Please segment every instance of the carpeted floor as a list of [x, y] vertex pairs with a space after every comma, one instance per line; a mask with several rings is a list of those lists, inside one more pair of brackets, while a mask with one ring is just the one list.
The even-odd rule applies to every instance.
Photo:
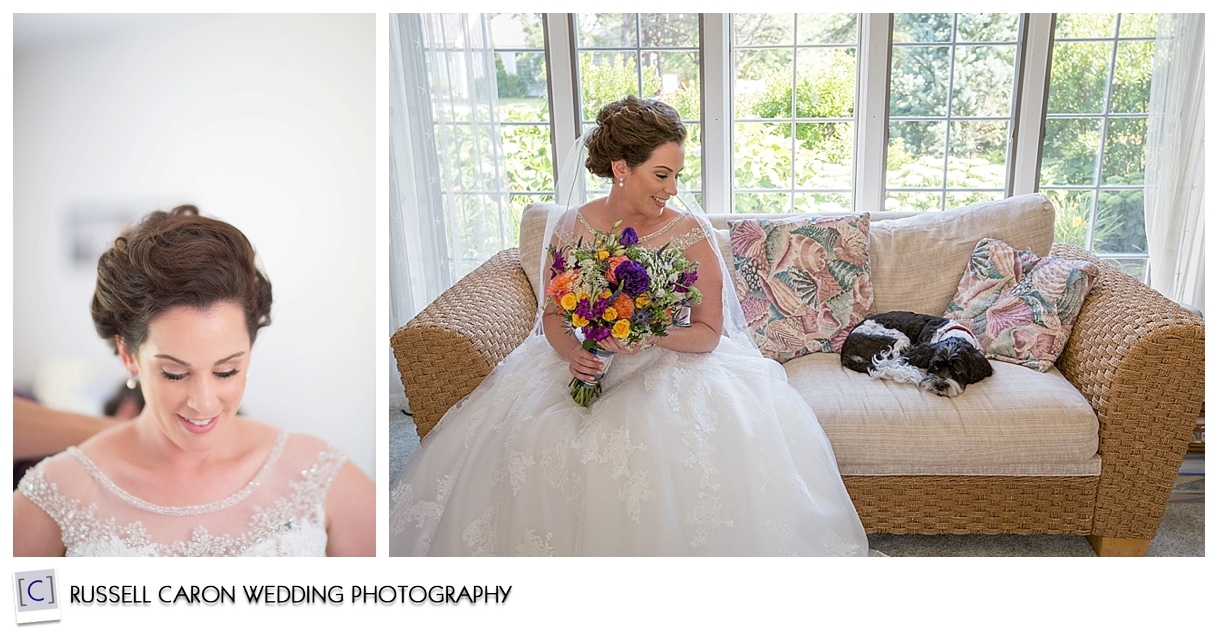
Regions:
[[[870, 547], [889, 557], [903, 557], [935, 556], [939, 557], [1096, 556], [1094, 551], [1083, 536], [1061, 535], [870, 535]], [[1151, 543], [1147, 556], [1166, 557], [1201, 557], [1205, 556], [1204, 527], [1204, 452], [1190, 452], [1186, 457], [1171, 501], [1168, 505], [1158, 533]], [[390, 410], [389, 480], [396, 481], [404, 462], [420, 445], [411, 417], [396, 407]]]

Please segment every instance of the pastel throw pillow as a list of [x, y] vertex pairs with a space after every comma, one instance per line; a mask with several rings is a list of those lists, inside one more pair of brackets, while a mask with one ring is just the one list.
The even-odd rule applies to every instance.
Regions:
[[865, 213], [814, 219], [753, 219], [729, 221], [730, 240], [734, 266], [733, 280], [746, 318], [762, 354], [781, 362], [814, 352], [839, 352], [846, 335], [866, 317], [875, 313], [869, 259], [869, 215]]
[[977, 243], [954, 298], [950, 302], [944, 316], [970, 326], [989, 359], [1017, 364], [1045, 372], [1051, 368], [1062, 351], [1085, 299], [1098, 275], [1098, 267], [1090, 262], [1051, 256], [1039, 257], [1029, 251], [1020, 251], [997, 239], [985, 238]]

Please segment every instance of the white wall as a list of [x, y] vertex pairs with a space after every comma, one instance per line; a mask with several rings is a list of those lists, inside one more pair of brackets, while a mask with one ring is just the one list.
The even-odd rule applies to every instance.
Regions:
[[369, 476], [375, 477], [375, 18], [371, 15], [297, 15], [121, 16], [14, 16], [14, 245], [13, 326], [14, 386], [29, 388], [40, 378], [46, 391], [69, 375], [74, 391], [96, 395], [126, 379], [120, 363], [94, 331], [88, 310], [95, 269], [73, 265], [68, 243], [71, 213], [123, 209], [137, 215], [183, 203], [194, 203], [204, 213], [233, 223], [249, 237], [274, 288], [273, 324], [258, 334], [242, 409], [246, 415], [289, 429], [323, 436], [345, 452]]

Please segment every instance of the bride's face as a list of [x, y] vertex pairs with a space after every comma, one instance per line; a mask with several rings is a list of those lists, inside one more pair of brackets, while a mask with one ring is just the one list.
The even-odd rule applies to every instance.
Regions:
[[681, 144], [674, 142], [668, 142], [654, 149], [648, 160], [631, 169], [622, 165], [626, 172], [623, 189], [632, 207], [641, 214], [648, 217], [657, 217], [661, 214], [669, 199], [677, 194], [676, 179], [684, 166], [684, 151]]
[[205, 311], [189, 307], [175, 307], [154, 317], [150, 322], [145, 340], [134, 355], [120, 343], [120, 354], [128, 370], [139, 376], [146, 403], [140, 418], [148, 419], [175, 444], [188, 451], [204, 450], [225, 433], [242, 400], [250, 357], [251, 345], [242, 308], [234, 303], [216, 303]]

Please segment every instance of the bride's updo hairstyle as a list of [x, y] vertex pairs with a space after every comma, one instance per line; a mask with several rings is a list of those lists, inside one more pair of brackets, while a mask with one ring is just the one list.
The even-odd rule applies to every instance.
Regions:
[[649, 99], [643, 100], [632, 95], [603, 107], [597, 115], [596, 126], [585, 140], [588, 153], [585, 166], [593, 174], [600, 177], [613, 179], [611, 162], [624, 159], [627, 165], [633, 169], [649, 159], [654, 149], [668, 142], [683, 143], [686, 137], [686, 129], [675, 109], [661, 101]]
[[256, 266], [254, 249], [243, 233], [228, 223], [200, 216], [195, 206], [183, 205], [169, 212], [155, 211], [125, 231], [99, 259], [95, 292], [90, 309], [96, 330], [117, 351], [116, 336], [121, 336], [128, 349], [135, 353], [146, 336], [150, 320], [173, 307], [185, 306], [205, 310], [218, 303], [231, 302], [243, 307], [249, 337], [252, 345], [258, 329], [269, 324], [272, 295], [270, 282]]

